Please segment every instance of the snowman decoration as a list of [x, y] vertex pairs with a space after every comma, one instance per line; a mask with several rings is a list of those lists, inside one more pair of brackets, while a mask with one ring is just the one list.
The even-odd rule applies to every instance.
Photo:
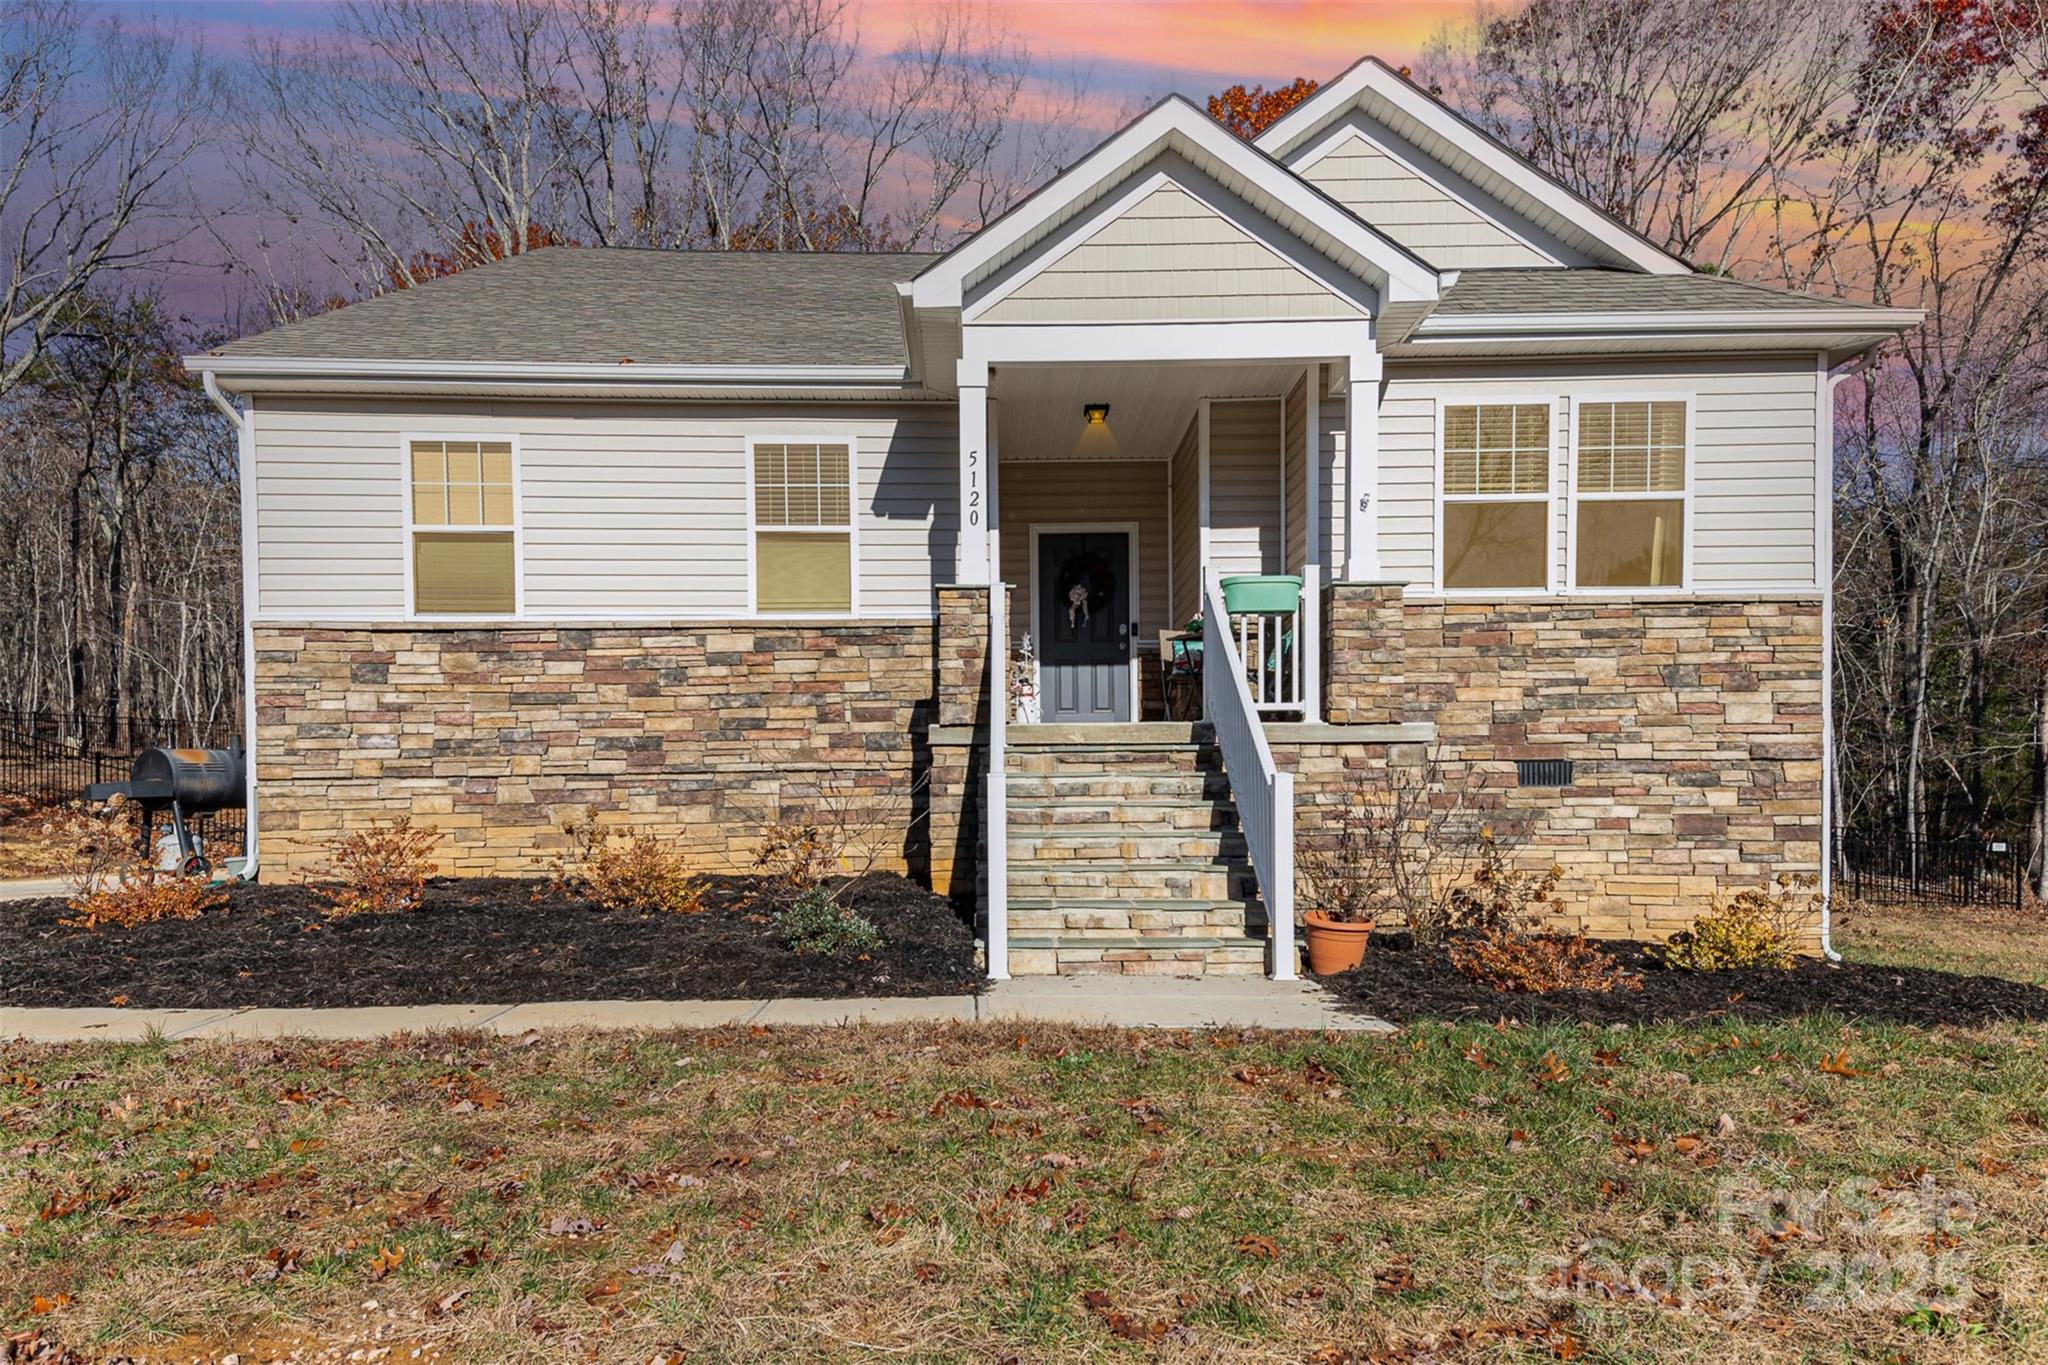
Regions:
[[1043, 716], [1039, 688], [1039, 667], [1031, 637], [1027, 634], [1021, 639], [1018, 651], [1012, 662], [1009, 689], [1013, 723], [1022, 724], [1038, 724]]

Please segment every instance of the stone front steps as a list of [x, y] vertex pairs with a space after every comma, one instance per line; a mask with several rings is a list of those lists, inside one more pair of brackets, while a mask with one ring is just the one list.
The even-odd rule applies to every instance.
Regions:
[[1266, 970], [1266, 918], [1220, 759], [1207, 734], [1188, 725], [1013, 727], [1007, 756], [1010, 971], [1015, 975], [1262, 975]]

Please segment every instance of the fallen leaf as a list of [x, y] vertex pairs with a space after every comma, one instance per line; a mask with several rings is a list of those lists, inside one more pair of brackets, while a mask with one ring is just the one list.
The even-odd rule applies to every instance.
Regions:
[[73, 1302], [73, 1296], [66, 1292], [61, 1292], [53, 1296], [33, 1295], [31, 1305], [32, 1312], [38, 1315], [50, 1313], [66, 1307]]
[[1234, 1245], [1239, 1254], [1251, 1259], [1276, 1260], [1279, 1255], [1279, 1249], [1275, 1240], [1268, 1236], [1245, 1234], [1238, 1238]]
[[373, 1282], [383, 1280], [402, 1264], [406, 1254], [402, 1246], [397, 1247], [382, 1247], [369, 1264], [370, 1277]]
[[1817, 1068], [1820, 1072], [1846, 1078], [1864, 1077], [1868, 1072], [1854, 1068], [1850, 1065], [1848, 1053], [1845, 1049], [1824, 1056]]

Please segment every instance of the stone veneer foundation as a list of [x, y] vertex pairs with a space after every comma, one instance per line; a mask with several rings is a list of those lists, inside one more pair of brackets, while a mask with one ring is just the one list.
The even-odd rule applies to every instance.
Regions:
[[[1337, 584], [1328, 591], [1326, 712], [1334, 724], [1433, 721], [1444, 776], [1521, 837], [1520, 861], [1563, 866], [1565, 902], [1584, 929], [1599, 934], [1657, 938], [1688, 926], [1717, 887], [1740, 887], [1782, 872], [1813, 874], [1820, 869], [1821, 733], [1821, 623], [1819, 598], [1742, 595], [1627, 600], [1555, 598], [1478, 601], [1408, 598], [1398, 584]], [[1516, 759], [1572, 759], [1575, 780], [1563, 789], [1518, 786]], [[1334, 784], [1307, 771], [1298, 780], [1301, 827], [1344, 796]], [[1423, 762], [1427, 751], [1394, 746], [1394, 762]]]
[[[445, 873], [466, 874], [535, 872], [565, 843], [559, 825], [588, 810], [615, 825], [667, 833], [709, 868], [745, 868], [766, 823], [819, 810], [871, 830], [883, 865], [949, 884], [954, 848], [931, 840], [933, 783], [924, 737], [936, 711], [938, 661], [931, 619], [855, 623], [511, 625], [257, 625], [256, 746], [263, 877], [291, 878], [324, 861], [338, 834], [402, 814], [443, 833], [436, 859]], [[957, 810], [945, 824], [957, 835]]]
[[[293, 877], [324, 861], [338, 834], [401, 814], [442, 831], [441, 867], [457, 874], [534, 872], [563, 844], [560, 823], [590, 809], [614, 824], [664, 832], [710, 867], [744, 868], [766, 823], [823, 809], [869, 829], [881, 860], [969, 903], [978, 888], [980, 793], [986, 768], [988, 589], [941, 588], [936, 621], [577, 625], [258, 625], [256, 759], [265, 878]], [[1325, 838], [1329, 811], [1383, 780], [1384, 769], [1440, 759], [1447, 777], [1520, 837], [1523, 862], [1561, 864], [1573, 920], [1594, 933], [1657, 937], [1685, 926], [1716, 888], [1819, 867], [1820, 651], [1818, 599], [1741, 596], [1624, 601], [1552, 598], [1489, 602], [1408, 598], [1398, 585], [1336, 584], [1327, 591], [1325, 726], [1274, 732], [1276, 761], [1297, 774], [1299, 839]], [[1515, 759], [1571, 758], [1576, 780], [1563, 789], [1518, 786]], [[1403, 738], [1350, 739], [1342, 726], [1418, 725]], [[930, 743], [934, 727], [974, 739]]]

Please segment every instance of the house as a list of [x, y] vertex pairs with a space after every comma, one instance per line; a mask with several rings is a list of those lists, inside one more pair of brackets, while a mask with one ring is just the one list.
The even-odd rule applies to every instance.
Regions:
[[[1573, 911], [1594, 931], [1657, 935], [1689, 922], [1715, 887], [1822, 866], [1832, 376], [1918, 317], [1696, 274], [1369, 59], [1247, 144], [1175, 97], [945, 255], [729, 255], [559, 248], [535, 252], [244, 339], [188, 361], [213, 391], [239, 394], [260, 873], [288, 877], [320, 861], [336, 833], [403, 813], [443, 831], [442, 863], [465, 874], [533, 869], [572, 813], [674, 833], [709, 862], [743, 861], [768, 822], [819, 807], [899, 866], [980, 909], [994, 972], [1291, 972], [1296, 853], [1367, 787], [1432, 770], [1525, 831], [1524, 855], [1564, 866]], [[1160, 650], [1179, 684], [1191, 650], [1160, 635], [1201, 616], [1205, 726], [1166, 718]], [[1016, 724], [1007, 685], [1028, 638], [1039, 662], [1040, 723]], [[1232, 615], [1221, 579], [1273, 575], [1282, 600]]]

